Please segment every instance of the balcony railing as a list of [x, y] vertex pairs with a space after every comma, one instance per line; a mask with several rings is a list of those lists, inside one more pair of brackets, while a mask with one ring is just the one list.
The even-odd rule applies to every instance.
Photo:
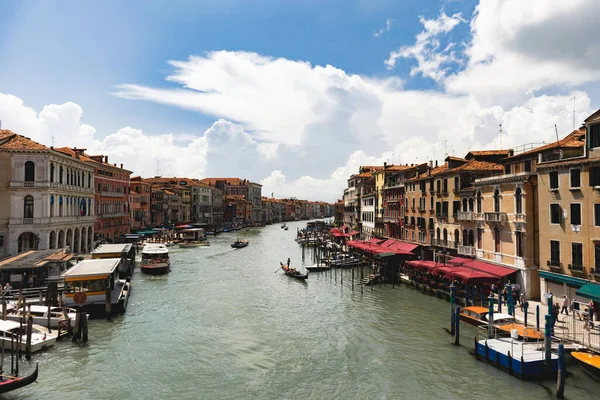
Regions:
[[458, 212], [457, 215], [457, 219], [461, 221], [471, 221], [475, 220], [475, 213], [473, 212]]
[[432, 238], [432, 240], [431, 244], [434, 246], [449, 248], [457, 249], [459, 245], [455, 242], [451, 240], [446, 240], [434, 238]]
[[504, 212], [485, 212], [485, 220], [489, 222], [503, 222], [507, 221], [507, 214]]
[[125, 196], [125, 194], [121, 192], [105, 191], [100, 191], [100, 195], [102, 196], [113, 197], [121, 197]]
[[383, 218], [384, 222], [398, 222], [399, 220], [400, 219], [396, 216], [397, 217], [391, 216], [384, 216]]
[[426, 208], [424, 207], [419, 207], [418, 210], [421, 214], [422, 213], [426, 212]]
[[584, 270], [584, 266], [582, 265], [569, 264], [568, 267], [569, 270], [579, 272], [583, 272]]
[[579, 148], [574, 148], [554, 150], [545, 152], [539, 154], [538, 162], [541, 163], [557, 161], [583, 157], [584, 155], [584, 150], [583, 146]]
[[559, 261], [561, 260], [547, 260], [547, 266], [551, 269], [562, 269], [562, 263]]
[[51, 224], [61, 225], [75, 223], [88, 222], [92, 222], [96, 220], [96, 216], [95, 215], [91, 216], [80, 216], [58, 217], [52, 217], [30, 218], [10, 218], [9, 221], [10, 224], [19, 225], [19, 224], [28, 225]]
[[514, 221], [517, 222], [526, 222], [526, 215], [524, 214], [515, 214], [514, 217]]
[[458, 254], [470, 256], [475, 256], [476, 252], [475, 247], [473, 246], [458, 245]]

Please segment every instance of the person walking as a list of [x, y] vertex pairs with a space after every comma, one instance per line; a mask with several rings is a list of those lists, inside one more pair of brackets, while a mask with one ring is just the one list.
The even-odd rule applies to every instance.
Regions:
[[568, 299], [566, 295], [563, 295], [562, 301], [561, 304], [561, 309], [560, 314], [562, 315], [564, 310], [567, 316], [568, 314]]

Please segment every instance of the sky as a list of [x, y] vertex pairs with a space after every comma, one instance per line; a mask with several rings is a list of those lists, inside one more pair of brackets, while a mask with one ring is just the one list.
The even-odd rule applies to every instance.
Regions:
[[512, 148], [530, 143], [550, 142], [567, 135], [600, 106], [600, 43], [595, 38], [600, 2], [596, 0], [328, 0], [181, 0], [77, 2], [70, 1], [34, 0], [26, 2], [0, 2], [0, 120], [3, 127], [47, 145], [85, 148], [89, 154], [101, 154], [142, 176], [241, 177], [263, 184], [263, 194], [330, 201], [341, 198], [349, 176], [358, 171], [360, 165], [442, 162], [447, 155], [462, 156], [473, 149]]

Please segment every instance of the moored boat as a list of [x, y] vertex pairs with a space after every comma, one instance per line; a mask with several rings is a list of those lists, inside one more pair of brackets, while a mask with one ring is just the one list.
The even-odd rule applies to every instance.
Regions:
[[[21, 323], [19, 322], [8, 320], [0, 320], [0, 341], [1, 345], [5, 350], [26, 351], [26, 346], [27, 336], [25, 329], [21, 329]], [[48, 348], [54, 345], [57, 339], [58, 331], [53, 331], [51, 335], [44, 327], [34, 324], [32, 328], [31, 341], [31, 354]]]
[[168, 273], [170, 269], [169, 250], [165, 244], [157, 243], [148, 243], [142, 251], [142, 258], [140, 266], [142, 272], [154, 275], [160, 275]]
[[312, 265], [314, 266], [309, 266], [305, 267], [307, 271], [312, 272], [326, 271], [331, 269], [331, 267], [329, 266], [322, 266]]
[[181, 248], [193, 248], [197, 247], [210, 246], [210, 243], [207, 241], [182, 241], [184, 242], [179, 242], [178, 245]]
[[586, 373], [587, 373], [594, 378], [600, 380], [600, 355], [588, 352], [577, 352], [575, 351], [570, 353], [579, 363]]
[[286, 265], [281, 264], [281, 268], [285, 274], [291, 277], [302, 280], [306, 280], [308, 277], [308, 273], [304, 274], [302, 274], [294, 268], [290, 268]]
[[71, 308], [67, 308], [64, 310], [66, 313], [66, 318], [63, 312], [63, 308], [55, 306], [50, 306], [50, 318], [48, 318], [48, 307], [39, 305], [28, 305], [25, 312], [22, 308], [20, 309], [15, 308], [8, 310], [6, 318], [9, 320], [18, 322], [25, 316], [30, 315], [33, 319], [33, 323], [44, 327], [48, 327], [48, 322], [50, 322], [50, 328], [54, 329], [59, 327], [59, 322], [64, 321], [69, 319], [74, 322], [76, 318], [77, 311]]
[[232, 248], [243, 248], [249, 245], [249, 244], [248, 240], [242, 239], [241, 240], [237, 240], [233, 243], [231, 245]]
[[484, 318], [488, 311], [486, 307], [475, 306], [466, 307], [461, 309], [460, 316], [460, 320], [468, 324], [476, 327], [487, 324], [487, 322]]
[[38, 365], [36, 362], [36, 367], [35, 371], [31, 374], [27, 376], [22, 377], [18, 377], [2, 375], [0, 378], [0, 393], [6, 393], [20, 388], [28, 385], [36, 381], [38, 376]]
[[[512, 334], [512, 331], [516, 331], [519, 337], [525, 341], [543, 339], [544, 336], [542, 332], [532, 327], [527, 327], [517, 322], [515, 318], [511, 314], [498, 313], [494, 313], [494, 328], [508, 334]], [[460, 320], [475, 327], [489, 324], [488, 311], [489, 311], [486, 307], [476, 306], [470, 306], [462, 309], [460, 313]]]

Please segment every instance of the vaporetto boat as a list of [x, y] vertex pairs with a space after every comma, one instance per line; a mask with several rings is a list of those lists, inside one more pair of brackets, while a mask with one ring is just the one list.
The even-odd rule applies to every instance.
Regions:
[[142, 256], [140, 268], [142, 272], [155, 275], [167, 274], [170, 270], [169, 248], [164, 244], [160, 243], [147, 243], [142, 250]]

